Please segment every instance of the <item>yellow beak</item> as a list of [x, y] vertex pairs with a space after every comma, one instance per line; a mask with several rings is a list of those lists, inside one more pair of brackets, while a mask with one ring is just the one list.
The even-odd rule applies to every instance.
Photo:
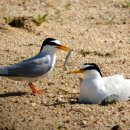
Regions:
[[83, 73], [83, 70], [80, 69], [78, 70], [68, 72], [68, 74], [72, 74], [77, 73], [75, 74], [79, 73]]
[[57, 48], [65, 51], [69, 51], [73, 49], [67, 47], [63, 45], [59, 45]]

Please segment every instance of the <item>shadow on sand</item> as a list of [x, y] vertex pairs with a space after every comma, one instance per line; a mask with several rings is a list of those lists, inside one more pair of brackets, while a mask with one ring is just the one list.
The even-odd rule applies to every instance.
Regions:
[[22, 96], [27, 94], [27, 92], [9, 92], [1, 94], [0, 93], [0, 98], [8, 97], [15, 96]]
[[68, 104], [68, 103], [72, 105], [80, 103], [78, 102], [78, 98], [76, 97], [71, 97], [66, 101], [60, 101], [56, 100], [52, 103], [48, 104], [42, 103], [46, 106], [55, 106], [55, 107], [59, 105]]

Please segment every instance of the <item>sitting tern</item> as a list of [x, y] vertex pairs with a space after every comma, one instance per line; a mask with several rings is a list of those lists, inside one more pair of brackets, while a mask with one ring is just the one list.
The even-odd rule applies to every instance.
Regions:
[[42, 93], [42, 90], [40, 90], [36, 89], [32, 82], [38, 80], [39, 78], [47, 76], [52, 70], [54, 67], [56, 60], [56, 55], [55, 53], [57, 49], [61, 49], [66, 51], [70, 51], [71, 49], [65, 46], [60, 44], [60, 41], [57, 40], [52, 38], [48, 38], [43, 41], [40, 51], [37, 55], [33, 57], [20, 62], [12, 65], [4, 66], [0, 66], [0, 76], [4, 76], [12, 79], [18, 81], [25, 81], [29, 82], [28, 85], [29, 85], [31, 89], [33, 94], [38, 93], [38, 94]]
[[120, 101], [124, 101], [129, 100], [130, 94], [130, 79], [124, 79], [123, 75], [115, 75], [107, 77], [102, 77], [101, 71], [100, 70], [98, 66], [94, 63], [84, 63], [79, 70], [71, 71], [68, 73], [83, 73], [84, 75], [84, 77], [81, 83], [80, 87], [80, 91], [79, 102], [82, 103], [95, 103], [93, 104], [99, 103], [106, 97], [110, 95], [111, 95], [115, 94], [119, 96], [120, 100]]

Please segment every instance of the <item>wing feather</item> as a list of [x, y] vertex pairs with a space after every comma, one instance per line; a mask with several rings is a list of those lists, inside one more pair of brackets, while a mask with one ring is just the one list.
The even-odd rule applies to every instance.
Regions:
[[35, 77], [40, 76], [48, 72], [51, 68], [50, 60], [50, 56], [46, 56], [46, 57], [33, 58], [32, 60], [32, 58], [18, 63], [13, 65], [0, 67], [0, 75], [3, 76], [8, 76], [23, 77]]

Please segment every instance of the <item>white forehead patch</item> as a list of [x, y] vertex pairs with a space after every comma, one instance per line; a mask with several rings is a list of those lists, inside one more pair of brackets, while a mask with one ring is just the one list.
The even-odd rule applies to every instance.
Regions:
[[87, 64], [83, 64], [81, 67], [81, 69], [84, 69], [89, 67], [93, 65]]
[[60, 41], [58, 40], [54, 40], [52, 41], [59, 45], [61, 45]]

